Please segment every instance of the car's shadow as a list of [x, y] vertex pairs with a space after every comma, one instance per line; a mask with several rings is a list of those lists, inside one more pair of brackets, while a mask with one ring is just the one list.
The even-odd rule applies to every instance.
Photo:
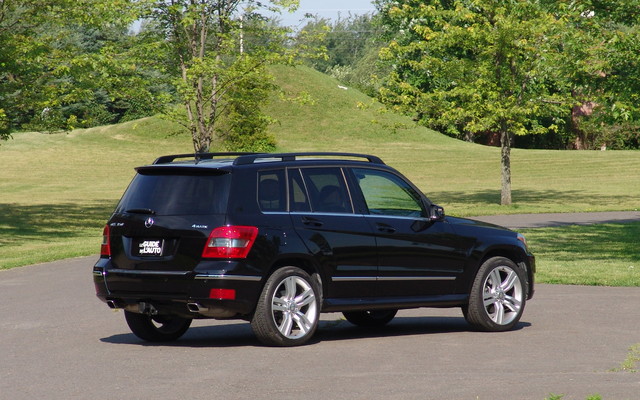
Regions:
[[[359, 339], [452, 333], [469, 332], [473, 331], [472, 327], [461, 317], [440, 317], [396, 317], [388, 325], [381, 327], [357, 327], [343, 319], [331, 321], [321, 320], [315, 335], [308, 344], [331, 341], [355, 340]], [[100, 339], [102, 342], [116, 344], [135, 344], [149, 346], [194, 347], [224, 347], [263, 346], [254, 335], [249, 322], [230, 322], [225, 324], [217, 324], [213, 326], [199, 326], [191, 327], [183, 337], [176, 341], [172, 342], [152, 343], [143, 341], [130, 333], [118, 334]], [[531, 323], [520, 321], [512, 330], [520, 330], [531, 325]]]

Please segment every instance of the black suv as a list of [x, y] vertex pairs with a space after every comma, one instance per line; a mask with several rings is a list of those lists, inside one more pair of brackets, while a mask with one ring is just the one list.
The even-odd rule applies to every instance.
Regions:
[[104, 229], [101, 257], [92, 270], [97, 296], [113, 309], [122, 309], [132, 333], [147, 341], [169, 341], [181, 337], [195, 318], [248, 319], [257, 337], [265, 344], [282, 346], [301, 345], [310, 339], [317, 327], [320, 312], [342, 312], [347, 321], [360, 326], [379, 326], [388, 323], [399, 309], [426, 307], [461, 307], [466, 320], [477, 329], [496, 332], [510, 329], [520, 320], [526, 301], [533, 296], [535, 263], [522, 235], [500, 227], [471, 220], [445, 216], [442, 208], [432, 203], [409, 180], [375, 156], [346, 153], [293, 153], [277, 154], [209, 153], [159, 157], [153, 164], [136, 168], [137, 173]]

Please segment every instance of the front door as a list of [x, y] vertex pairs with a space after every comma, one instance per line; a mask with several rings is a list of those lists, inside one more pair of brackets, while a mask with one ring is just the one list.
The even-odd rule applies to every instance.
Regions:
[[376, 235], [379, 267], [377, 290], [380, 296], [426, 296], [453, 293], [456, 278], [463, 272], [464, 260], [451, 227], [445, 221], [431, 221], [425, 209], [422, 196], [403, 178], [388, 171], [361, 168], [353, 170], [357, 182], [368, 208], [367, 220]]

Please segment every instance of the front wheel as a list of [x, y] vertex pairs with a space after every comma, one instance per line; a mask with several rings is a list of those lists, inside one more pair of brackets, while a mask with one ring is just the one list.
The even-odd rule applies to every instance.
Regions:
[[267, 345], [282, 346], [294, 346], [304, 344], [312, 337], [318, 325], [320, 306], [318, 284], [304, 271], [295, 267], [285, 267], [274, 272], [268, 279], [260, 297], [251, 324], [254, 332], [260, 341]]
[[509, 330], [517, 324], [524, 310], [526, 300], [525, 287], [525, 274], [513, 261], [503, 257], [493, 257], [484, 262], [476, 275], [471, 291], [468, 305], [463, 307], [464, 316], [469, 323], [479, 330], [495, 332]]
[[160, 315], [153, 316], [125, 311], [125, 318], [128, 325], [132, 332], [138, 337], [144, 340], [152, 342], [165, 342], [177, 340], [187, 331], [191, 324], [192, 319], [183, 318], [174, 316]]

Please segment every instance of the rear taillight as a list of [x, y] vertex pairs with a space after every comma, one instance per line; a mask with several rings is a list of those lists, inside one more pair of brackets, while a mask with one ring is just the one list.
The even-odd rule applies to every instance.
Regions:
[[110, 229], [108, 224], [104, 228], [103, 232], [103, 236], [100, 255], [102, 256], [109, 257], [111, 256], [110, 241]]
[[246, 258], [258, 234], [258, 228], [249, 226], [225, 226], [214, 229], [211, 233], [208, 239], [202, 254], [202, 258]]

